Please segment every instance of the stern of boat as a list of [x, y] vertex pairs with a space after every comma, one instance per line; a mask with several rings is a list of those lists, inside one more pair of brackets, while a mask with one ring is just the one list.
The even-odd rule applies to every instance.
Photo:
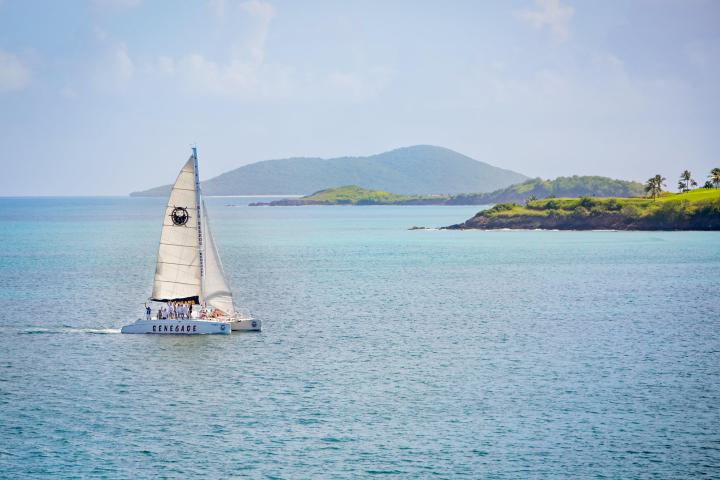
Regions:
[[236, 319], [229, 322], [231, 327], [232, 331], [261, 331], [262, 326], [260, 320], [251, 318], [249, 319]]

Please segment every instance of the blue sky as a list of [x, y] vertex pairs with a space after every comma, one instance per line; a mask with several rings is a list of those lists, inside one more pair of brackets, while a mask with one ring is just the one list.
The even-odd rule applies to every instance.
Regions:
[[41, 1], [0, 0], [0, 140], [4, 153], [0, 195], [113, 195], [171, 182], [195, 141], [199, 146], [203, 179], [253, 161], [294, 156], [366, 155], [413, 144], [440, 144], [486, 162], [533, 176], [592, 174], [643, 180], [659, 172], [673, 181], [689, 167], [700, 181], [720, 161], [720, 2], [711, 0], [599, 1], [544, 0], [428, 2], [422, 1], [301, 2], [216, 0], [191, 2], [136, 0]]

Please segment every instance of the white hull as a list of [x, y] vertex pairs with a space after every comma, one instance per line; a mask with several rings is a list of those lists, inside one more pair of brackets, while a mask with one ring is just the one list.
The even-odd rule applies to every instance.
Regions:
[[231, 326], [232, 331], [261, 331], [261, 321], [257, 319], [239, 319], [229, 322]]
[[139, 319], [135, 323], [122, 327], [121, 333], [132, 334], [152, 334], [175, 335], [219, 334], [230, 334], [231, 330], [230, 324], [226, 322], [199, 320], [145, 320]]

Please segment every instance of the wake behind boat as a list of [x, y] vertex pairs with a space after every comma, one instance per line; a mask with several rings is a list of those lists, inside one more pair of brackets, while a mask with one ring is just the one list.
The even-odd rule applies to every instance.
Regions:
[[121, 328], [121, 333], [176, 334], [182, 335], [201, 334], [229, 334], [232, 330], [245, 331], [258, 331], [262, 328], [260, 320], [241, 315], [236, 309], [211, 232], [206, 208], [201, 192], [199, 180], [197, 150], [193, 147], [191, 156], [181, 170], [171, 191], [166, 208], [159, 247], [151, 301], [161, 303], [153, 316], [153, 307], [146, 305], [145, 317]]

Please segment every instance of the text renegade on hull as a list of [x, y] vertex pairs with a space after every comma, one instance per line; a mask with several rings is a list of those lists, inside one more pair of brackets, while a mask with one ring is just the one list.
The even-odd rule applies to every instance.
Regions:
[[173, 334], [177, 335], [200, 334], [228, 334], [233, 330], [258, 331], [262, 328], [260, 320], [240, 315], [236, 309], [211, 232], [206, 209], [201, 193], [199, 180], [197, 150], [193, 146], [192, 155], [181, 170], [171, 191], [165, 212], [158, 254], [151, 301], [168, 305], [158, 308], [154, 317], [149, 306], [144, 318], [122, 328], [121, 333]]

